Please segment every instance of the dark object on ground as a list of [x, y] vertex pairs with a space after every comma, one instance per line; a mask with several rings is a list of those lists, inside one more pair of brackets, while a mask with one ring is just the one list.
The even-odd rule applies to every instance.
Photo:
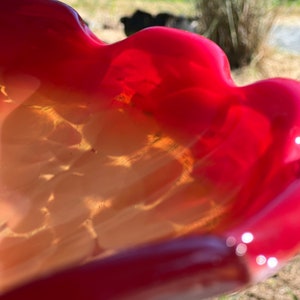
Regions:
[[165, 26], [169, 27], [176, 28], [192, 32], [196, 32], [197, 28], [198, 22], [196, 18], [187, 17], [183, 16], [176, 16], [172, 14], [168, 13], [160, 13], [154, 16], [147, 12], [140, 10], [136, 10], [131, 17], [125, 16], [120, 19], [121, 23], [123, 23], [124, 27], [125, 34], [128, 36], [138, 31], [148, 27], [155, 26]]

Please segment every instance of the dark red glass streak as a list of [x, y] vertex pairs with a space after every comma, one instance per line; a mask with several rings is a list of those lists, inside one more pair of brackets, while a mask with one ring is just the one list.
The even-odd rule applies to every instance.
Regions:
[[180, 294], [187, 295], [197, 287], [196, 294], [192, 297], [206, 298], [215, 294], [238, 288], [250, 279], [245, 265], [242, 259], [236, 256], [234, 249], [227, 247], [224, 240], [213, 236], [194, 237], [179, 239], [124, 252], [108, 258], [79, 267], [67, 270], [57, 274], [41, 279], [10, 292], [0, 298], [2, 300], [29, 299], [36, 300], [40, 299], [51, 300], [56, 298], [80, 300], [119, 299], [154, 299], [161, 294], [171, 298]]
[[[242, 258], [234, 252], [242, 243], [247, 246], [245, 253], [253, 277], [269, 269], [267, 261], [271, 258], [284, 261], [299, 249], [299, 234], [300, 230], [299, 213], [299, 146], [295, 139], [300, 135], [299, 97], [300, 93], [299, 83], [291, 80], [274, 79], [239, 88], [235, 86], [230, 77], [228, 63], [224, 54], [216, 45], [201, 37], [169, 29], [158, 28], [148, 29], [116, 44], [106, 45], [94, 36], [73, 10], [55, 1], [39, 0], [1, 0], [0, 5], [0, 76], [1, 82], [11, 94], [16, 93], [15, 79], [20, 73], [37, 78], [40, 93], [58, 101], [72, 104], [74, 97], [65, 98], [65, 91], [77, 95], [92, 109], [99, 110], [105, 107], [120, 107], [132, 113], [137, 110], [153, 117], [172, 138], [190, 150], [194, 160], [192, 176], [198, 184], [205, 180], [225, 195], [233, 193], [232, 199], [224, 204], [227, 213], [210, 234], [222, 235], [224, 239], [202, 236], [195, 238], [189, 237], [133, 250], [43, 279], [5, 295], [2, 299], [16, 299], [21, 296], [30, 299], [53, 298], [62, 293], [75, 299], [86, 299], [88, 292], [90, 299], [107, 299], [119, 296], [146, 294], [153, 289], [165, 292], [171, 284], [178, 285], [178, 289], [189, 290], [196, 281], [207, 287], [198, 291], [203, 297], [235, 288], [249, 280]], [[243, 241], [243, 233], [251, 233], [254, 239]], [[233, 246], [228, 248], [225, 238], [234, 238]], [[257, 264], [257, 258], [264, 256], [266, 263]], [[197, 260], [187, 266], [183, 265], [196, 256]], [[115, 98], [123, 92], [125, 100]], [[179, 258], [184, 264], [177, 269]], [[128, 268], [133, 272], [128, 275]]]

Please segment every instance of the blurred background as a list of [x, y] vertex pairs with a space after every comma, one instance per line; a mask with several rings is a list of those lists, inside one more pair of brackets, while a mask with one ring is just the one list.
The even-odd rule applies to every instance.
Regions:
[[[216, 42], [226, 53], [230, 61], [234, 77], [239, 85], [263, 78], [281, 76], [300, 79], [300, 71], [298, 67], [300, 60], [300, 0], [294, 0], [193, 0], [63, 0], [68, 4], [75, 8], [89, 25], [92, 31], [102, 40], [108, 43], [113, 43], [126, 37], [124, 24], [121, 19], [134, 17], [134, 14], [138, 11], [137, 19], [133, 20], [136, 30], [152, 25], [156, 25], [153, 19], [162, 14], [169, 14], [170, 18], [164, 20], [164, 26], [179, 27], [204, 35]], [[147, 18], [151, 17], [150, 22]]]
[[[156, 25], [173, 27], [203, 35], [214, 41], [225, 51], [230, 62], [233, 77], [238, 85], [247, 84], [257, 80], [272, 77], [287, 77], [300, 80], [300, 0], [64, 0], [63, 2], [73, 7], [78, 12], [98, 38], [108, 43], [114, 43], [143, 28]], [[300, 257], [296, 257], [289, 264], [273, 277], [257, 285], [250, 287], [244, 291], [227, 296], [220, 297], [215, 299], [231, 300], [235, 299], [280, 300], [300, 300]]]

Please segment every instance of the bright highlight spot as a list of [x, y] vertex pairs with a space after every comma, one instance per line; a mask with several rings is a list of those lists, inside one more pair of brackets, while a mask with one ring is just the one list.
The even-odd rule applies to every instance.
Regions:
[[252, 242], [254, 238], [253, 234], [249, 232], [245, 232], [242, 236], [241, 238], [242, 242], [247, 244]]
[[226, 241], [226, 245], [229, 247], [233, 247], [236, 243], [236, 239], [232, 236], [231, 236], [227, 238]]
[[242, 256], [246, 254], [245, 253], [247, 252], [247, 245], [246, 245], [242, 243], [240, 243], [236, 248], [236, 253], [238, 256]]
[[263, 255], [258, 255], [256, 258], [256, 263], [261, 266], [265, 264], [267, 261], [266, 257]]
[[275, 268], [278, 264], [278, 262], [277, 258], [274, 257], [270, 257], [267, 262], [269, 268]]
[[300, 145], [300, 136], [297, 136], [295, 139], [295, 143], [298, 145]]

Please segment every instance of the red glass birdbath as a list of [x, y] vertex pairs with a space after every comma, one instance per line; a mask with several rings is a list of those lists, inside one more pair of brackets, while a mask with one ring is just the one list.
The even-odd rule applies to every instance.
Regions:
[[238, 88], [231, 78], [227, 59], [218, 46], [203, 37], [177, 30], [164, 28], [147, 29], [115, 44], [107, 45], [94, 36], [75, 11], [60, 2], [49, 0], [0, 0], [0, 299], [171, 299], [199, 299], [238, 289], [272, 274], [299, 250], [300, 222], [300, 183], [299, 179], [300, 137], [300, 83], [292, 80], [279, 78], [262, 81]]

